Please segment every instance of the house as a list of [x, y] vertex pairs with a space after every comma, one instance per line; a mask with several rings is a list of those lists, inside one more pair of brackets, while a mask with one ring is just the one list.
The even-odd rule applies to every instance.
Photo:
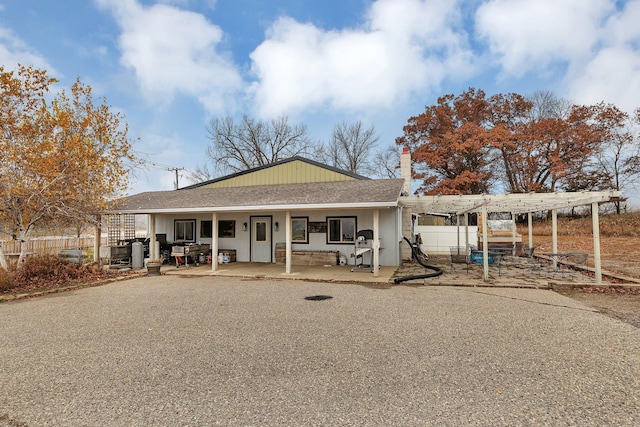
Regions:
[[[230, 253], [239, 262], [284, 263], [284, 273], [290, 274], [293, 266], [303, 262], [336, 263], [343, 259], [353, 266], [366, 255], [373, 274], [378, 275], [380, 266], [396, 266], [411, 258], [411, 247], [404, 242], [404, 237], [410, 238], [416, 230], [414, 222], [418, 213], [445, 213], [462, 217], [475, 212], [482, 218], [481, 230], [489, 230], [488, 214], [493, 212], [510, 213], [513, 219], [516, 214], [528, 214], [529, 228], [528, 244], [532, 246], [531, 213], [550, 210], [555, 225], [557, 210], [590, 204], [593, 217], [594, 262], [596, 279], [601, 282], [598, 204], [621, 198], [620, 191], [527, 194], [411, 196], [411, 155], [405, 147], [400, 157], [401, 179], [371, 179], [301, 157], [295, 157], [176, 190], [147, 192], [120, 199], [106, 213], [111, 216], [144, 214], [149, 215], [149, 234], [167, 242], [168, 247], [204, 244], [211, 250], [212, 271], [218, 270], [217, 253]], [[478, 234], [468, 226], [452, 229], [437, 225], [421, 239], [429, 244], [437, 241], [437, 248], [477, 245], [486, 253], [489, 242], [489, 233]], [[159, 258], [161, 249], [157, 243], [150, 246], [150, 258]], [[557, 252], [557, 231], [554, 225], [552, 252]], [[484, 263], [484, 280], [489, 281], [488, 264]], [[511, 238], [514, 247], [518, 238], [513, 226]], [[469, 224], [467, 219], [456, 224]]]
[[[397, 266], [401, 261], [399, 237], [402, 225], [398, 201], [405, 183], [404, 179], [371, 179], [301, 157], [288, 159], [176, 190], [140, 193], [121, 199], [109, 210], [108, 214], [147, 214], [150, 218], [150, 236], [160, 236], [171, 245], [208, 244], [212, 254], [233, 252], [235, 260], [241, 262], [266, 263], [283, 262], [286, 273], [290, 273], [293, 264], [311, 259], [321, 263], [339, 263], [340, 258], [353, 265], [358, 261], [356, 245], [368, 244], [367, 264], [372, 266], [373, 273], [378, 274], [378, 266]], [[158, 258], [160, 254], [156, 245], [151, 245], [150, 258]], [[364, 243], [357, 237], [364, 230], [370, 230]], [[217, 256], [212, 256], [212, 270], [217, 270]]]

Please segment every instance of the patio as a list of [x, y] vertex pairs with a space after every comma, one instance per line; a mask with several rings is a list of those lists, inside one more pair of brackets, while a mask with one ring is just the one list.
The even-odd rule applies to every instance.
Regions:
[[[502, 263], [500, 270], [494, 266], [489, 267], [489, 282], [484, 282], [482, 264], [470, 262], [468, 274], [465, 266], [457, 264], [452, 273], [449, 257], [444, 255], [435, 255], [430, 257], [429, 264], [443, 269], [443, 275], [429, 278], [408, 280], [403, 284], [435, 286], [506, 287], [547, 289], [565, 285], [575, 286], [584, 285], [595, 285], [596, 281], [592, 276], [593, 272], [588, 269], [584, 275], [581, 271], [571, 269], [569, 265], [560, 265], [561, 269], [554, 272], [552, 262], [544, 258], [538, 259], [541, 269], [531, 269], [525, 257], [514, 257]], [[260, 279], [264, 278], [342, 283], [360, 283], [369, 285], [388, 286], [394, 285], [394, 278], [418, 275], [432, 272], [415, 263], [407, 263], [397, 268], [390, 266], [380, 266], [380, 274], [377, 278], [366, 268], [351, 272], [352, 265], [341, 266], [337, 265], [317, 266], [293, 266], [291, 274], [286, 274], [283, 264], [235, 262], [219, 265], [219, 271], [213, 272], [210, 264], [177, 268], [173, 265], [163, 265], [161, 272], [165, 275], [238, 277], [246, 279]]]

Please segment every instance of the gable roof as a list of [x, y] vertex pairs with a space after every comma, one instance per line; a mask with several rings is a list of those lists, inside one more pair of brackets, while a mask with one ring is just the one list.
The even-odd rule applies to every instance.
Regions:
[[400, 179], [359, 180], [332, 182], [250, 186], [227, 188], [209, 188], [205, 187], [141, 193], [120, 199], [109, 209], [109, 213], [157, 213], [246, 211], [321, 209], [374, 208], [397, 207], [404, 180]]
[[231, 187], [248, 186], [264, 184], [286, 184], [357, 180], [369, 180], [367, 177], [321, 163], [299, 156], [296, 156], [265, 165], [184, 187], [181, 190], [205, 187]]

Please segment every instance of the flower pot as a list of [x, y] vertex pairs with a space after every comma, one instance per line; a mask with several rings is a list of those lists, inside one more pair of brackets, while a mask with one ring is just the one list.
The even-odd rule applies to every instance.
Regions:
[[147, 271], [149, 276], [155, 276], [160, 275], [160, 271], [161, 263], [157, 262], [148, 262], [147, 265]]

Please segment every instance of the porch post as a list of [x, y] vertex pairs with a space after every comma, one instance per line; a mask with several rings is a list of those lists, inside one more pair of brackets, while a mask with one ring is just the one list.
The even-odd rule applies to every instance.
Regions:
[[527, 213], [528, 225], [528, 245], [530, 248], [533, 247], [533, 242], [532, 223], [532, 213], [530, 212]]
[[218, 271], [218, 254], [219, 250], [218, 239], [218, 216], [217, 212], [212, 212], [212, 238], [211, 242], [212, 258], [212, 272]]
[[285, 266], [285, 274], [291, 274], [292, 256], [292, 232], [291, 215], [291, 211], [287, 209], [286, 213], [285, 226], [285, 241], [286, 241], [285, 245], [286, 249]]
[[379, 277], [379, 251], [380, 247], [379, 234], [379, 209], [373, 210], [373, 240], [372, 244], [373, 252], [373, 273], [374, 277]]
[[514, 212], [511, 212], [512, 226], [512, 256], [515, 256], [516, 240], [517, 229], [516, 226], [516, 216]]
[[465, 230], [465, 248], [466, 252], [469, 252], [469, 245], [470, 247], [469, 240], [469, 219], [468, 212], [464, 212]]
[[[556, 209], [552, 209], [552, 253], [558, 253], [558, 245], [557, 224], [557, 211]], [[553, 265], [554, 271], [557, 267], [557, 260], [554, 256]]]
[[160, 258], [160, 254], [156, 251], [156, 214], [149, 214], [149, 231], [150, 235], [149, 248], [149, 260]]
[[597, 201], [592, 204], [592, 214], [593, 232], [594, 254], [595, 280], [597, 284], [601, 284], [602, 282], [601, 255], [600, 250], [599, 218], [598, 205]]
[[99, 253], [100, 249], [101, 237], [101, 215], [97, 214], [96, 217], [95, 237], [94, 248], [94, 262], [99, 262], [100, 258], [100, 254]]
[[489, 279], [489, 275], [488, 254], [488, 231], [487, 218], [488, 214], [487, 210], [486, 205], [482, 205], [482, 219], [483, 241], [483, 280], [488, 283]]

